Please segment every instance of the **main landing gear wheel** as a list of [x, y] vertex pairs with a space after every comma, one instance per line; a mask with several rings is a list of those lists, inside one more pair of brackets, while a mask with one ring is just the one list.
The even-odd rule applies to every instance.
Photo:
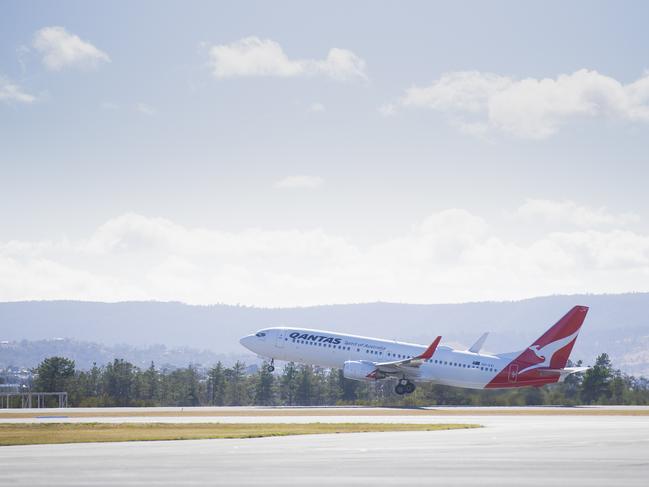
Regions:
[[273, 373], [275, 369], [274, 364], [274, 359], [271, 359], [270, 363], [267, 367], [267, 371]]
[[395, 389], [396, 394], [400, 395], [413, 393], [415, 391], [416, 387], [414, 383], [406, 380], [400, 380]]

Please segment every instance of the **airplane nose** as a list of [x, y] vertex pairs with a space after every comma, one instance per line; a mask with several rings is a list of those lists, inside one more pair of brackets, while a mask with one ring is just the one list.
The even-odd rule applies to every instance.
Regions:
[[250, 349], [250, 345], [253, 335], [247, 335], [243, 337], [239, 340], [239, 341], [241, 345], [249, 349]]

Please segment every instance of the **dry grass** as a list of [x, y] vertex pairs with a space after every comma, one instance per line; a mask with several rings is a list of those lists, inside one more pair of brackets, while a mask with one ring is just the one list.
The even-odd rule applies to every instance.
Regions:
[[25, 412], [0, 412], [0, 422], [5, 418], [35, 418], [41, 416], [63, 416], [71, 418], [140, 417], [260, 417], [317, 416], [348, 416], [353, 417], [376, 416], [510, 416], [554, 416], [573, 415], [596, 416], [649, 416], [649, 408], [641, 409], [618, 409], [575, 407], [517, 408], [452, 408], [446, 409], [396, 408], [373, 408], [369, 407], [345, 408], [229, 408], [214, 408], [181, 410], [180, 408], [171, 408], [167, 410], [155, 411], [144, 408], [140, 411], [136, 410], [121, 411], [96, 409], [91, 412], [70, 409], [42, 412], [35, 411]]
[[278, 424], [228, 424], [224, 423], [192, 424], [171, 424], [159, 423], [125, 424], [81, 423], [72, 424], [66, 423], [55, 423], [51, 424], [0, 424], [0, 446], [67, 443], [108, 442], [230, 438], [255, 438], [273, 436], [345, 433], [404, 431], [428, 431], [477, 428], [481, 425], [469, 424], [382, 424], [336, 423]]

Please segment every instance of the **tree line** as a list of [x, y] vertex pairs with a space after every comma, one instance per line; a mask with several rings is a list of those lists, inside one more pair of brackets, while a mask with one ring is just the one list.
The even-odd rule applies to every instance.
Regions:
[[153, 363], [146, 370], [120, 358], [103, 366], [94, 365], [89, 371], [77, 370], [73, 361], [64, 357], [51, 357], [43, 360], [35, 370], [33, 390], [39, 392], [68, 391], [69, 406], [87, 407], [120, 406], [242, 406], [251, 405], [274, 406], [361, 405], [394, 406], [453, 405], [498, 406], [605, 404], [649, 404], [649, 380], [628, 375], [614, 368], [607, 354], [601, 354], [593, 367], [583, 373], [568, 376], [565, 382], [537, 388], [521, 388], [510, 390], [471, 390], [426, 383], [419, 383], [415, 393], [404, 397], [394, 394], [394, 381], [382, 381], [367, 383], [345, 379], [340, 369], [326, 369], [289, 362], [277, 373], [269, 373], [266, 362], [255, 373], [246, 373], [246, 365], [239, 361], [229, 368], [220, 362], [211, 368], [202, 370], [192, 366], [170, 370], [157, 368]]

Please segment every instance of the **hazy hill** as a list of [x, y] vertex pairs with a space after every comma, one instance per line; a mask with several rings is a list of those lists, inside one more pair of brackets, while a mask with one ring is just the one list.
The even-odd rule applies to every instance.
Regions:
[[596, 354], [606, 350], [618, 366], [631, 373], [649, 375], [649, 293], [612, 295], [549, 296], [514, 302], [493, 302], [425, 305], [377, 303], [270, 309], [221, 305], [193, 306], [179, 303], [142, 302], [105, 303], [65, 301], [0, 303], [0, 341], [36, 340], [63, 337], [107, 345], [124, 344], [141, 348], [163, 343], [167, 347], [191, 347], [220, 354], [243, 353], [238, 338], [263, 327], [278, 325], [293, 325], [427, 343], [440, 333], [447, 344], [468, 346], [484, 331], [492, 331], [485, 348], [495, 352], [518, 350], [528, 345], [575, 304], [589, 305], [591, 309], [572, 356], [591, 361]]
[[107, 345], [64, 338], [12, 341], [0, 343], [0, 369], [12, 366], [34, 368], [45, 358], [54, 355], [63, 356], [74, 360], [78, 369], [87, 370], [91, 368], [93, 364], [104, 365], [116, 358], [122, 358], [142, 368], [147, 368], [153, 361], [158, 369], [171, 369], [191, 364], [197, 367], [209, 367], [219, 361], [230, 367], [237, 359], [249, 362], [255, 358], [246, 350], [239, 350], [240, 353], [220, 354], [209, 350], [186, 347], [176, 347], [172, 348], [161, 345], [152, 345], [144, 347], [137, 347], [125, 344]]

